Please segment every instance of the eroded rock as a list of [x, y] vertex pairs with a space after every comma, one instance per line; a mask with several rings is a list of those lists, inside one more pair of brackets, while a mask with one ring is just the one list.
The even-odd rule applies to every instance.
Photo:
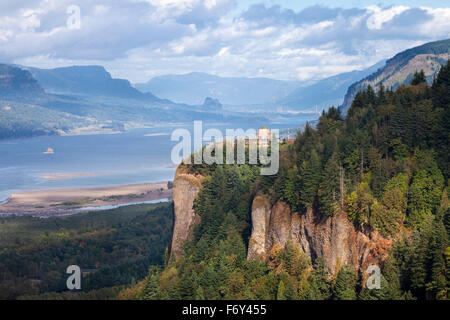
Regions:
[[327, 217], [308, 209], [305, 213], [291, 212], [289, 205], [280, 200], [272, 206], [268, 205], [269, 201], [267, 197], [261, 195], [256, 197], [252, 207], [252, 220], [253, 228], [248, 251], [248, 259], [259, 259], [266, 261], [273, 246], [284, 247], [289, 239], [300, 245], [304, 253], [313, 259], [322, 257], [329, 272], [333, 275], [338, 267], [346, 264], [355, 266], [357, 270], [365, 270], [369, 265], [381, 263], [386, 257], [391, 244], [390, 240], [382, 238], [377, 232], [358, 229], [347, 217], [346, 212], [341, 212], [332, 217]]
[[194, 212], [193, 208], [194, 200], [201, 188], [201, 182], [203, 178], [202, 176], [185, 173], [179, 168], [176, 173], [174, 181], [172, 197], [174, 202], [174, 227], [171, 246], [171, 259], [175, 259], [183, 255], [184, 250], [183, 249], [184, 242], [189, 239], [192, 235], [193, 228], [200, 222], [200, 217]]

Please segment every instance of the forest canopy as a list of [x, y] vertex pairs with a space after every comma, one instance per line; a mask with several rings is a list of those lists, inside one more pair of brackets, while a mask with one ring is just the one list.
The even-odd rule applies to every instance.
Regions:
[[[308, 125], [297, 137], [294, 143], [281, 145], [280, 170], [276, 176], [258, 176], [258, 167], [246, 165], [228, 165], [209, 168], [202, 166], [190, 166], [190, 171], [206, 175], [203, 186], [195, 201], [194, 210], [201, 218], [201, 223], [196, 227], [193, 239], [186, 244], [184, 257], [170, 262], [165, 268], [153, 268], [141, 285], [126, 292], [138, 299], [325, 299], [347, 300], [414, 299], [447, 299], [449, 295], [449, 244], [450, 215], [447, 191], [450, 176], [449, 159], [450, 116], [450, 63], [440, 70], [432, 85], [428, 86], [421, 71], [416, 72], [410, 85], [403, 85], [394, 91], [381, 85], [375, 89], [369, 86], [357, 94], [347, 114], [343, 115], [338, 107], [323, 112], [316, 126]], [[290, 206], [292, 212], [304, 212], [310, 207], [325, 216], [332, 216], [339, 212], [345, 212], [356, 227], [373, 230], [392, 240], [394, 244], [382, 266], [382, 290], [369, 290], [362, 285], [361, 276], [353, 266], [343, 265], [332, 276], [327, 270], [321, 257], [312, 259], [304, 254], [298, 245], [289, 240], [284, 248], [273, 247], [266, 263], [246, 258], [251, 226], [251, 204], [257, 192], [269, 196], [272, 203], [282, 200]]]

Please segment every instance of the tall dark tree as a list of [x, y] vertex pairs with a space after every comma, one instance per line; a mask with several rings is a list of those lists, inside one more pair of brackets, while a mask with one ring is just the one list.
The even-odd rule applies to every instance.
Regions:
[[331, 298], [331, 285], [330, 276], [328, 272], [325, 268], [324, 262], [322, 258], [317, 258], [315, 262], [312, 274], [312, 278], [310, 288], [307, 297], [310, 300], [325, 300]]
[[333, 298], [337, 300], [355, 300], [357, 296], [356, 291], [357, 284], [358, 280], [358, 276], [353, 266], [348, 265], [344, 265], [339, 271], [336, 278], [335, 284], [333, 288]]
[[426, 78], [423, 70], [422, 70], [419, 72], [416, 71], [414, 74], [413, 80], [411, 81], [411, 85], [417, 85], [422, 83], [426, 83]]
[[446, 65], [441, 68], [437, 76], [434, 80], [432, 87], [433, 97], [433, 103], [435, 107], [439, 107], [448, 109], [450, 106], [450, 60], [449, 60]]

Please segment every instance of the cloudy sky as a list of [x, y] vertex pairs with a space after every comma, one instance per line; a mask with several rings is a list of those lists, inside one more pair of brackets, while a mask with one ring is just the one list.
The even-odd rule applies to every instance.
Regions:
[[[126, 78], [133, 82], [144, 82], [156, 75], [200, 71], [225, 76], [267, 77], [279, 79], [302, 80], [315, 80], [339, 73], [367, 67], [400, 51], [430, 41], [450, 38], [450, 0], [428, 0], [380, 1], [358, 0], [341, 1], [333, 0], [312, 1], [286, 0], [119, 0], [16, 0], [0, 2], [0, 62], [20, 64], [45, 68], [72, 65], [102, 64], [116, 77]], [[79, 7], [81, 17], [78, 21], [76, 10], [72, 6]]]

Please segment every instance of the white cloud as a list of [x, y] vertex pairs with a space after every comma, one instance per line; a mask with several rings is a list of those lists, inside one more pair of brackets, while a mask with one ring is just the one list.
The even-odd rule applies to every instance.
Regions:
[[385, 9], [383, 9], [377, 6], [370, 6], [366, 9], [371, 13], [367, 21], [367, 28], [372, 29], [380, 30], [385, 22], [391, 21], [394, 17], [400, 14], [409, 9], [409, 7], [405, 6], [395, 6]]
[[434, 9], [425, 7], [421, 8], [433, 16], [433, 19], [423, 24], [421, 28], [423, 34], [439, 34], [443, 37], [450, 37], [450, 8], [438, 8]]
[[382, 7], [378, 6], [355, 9], [330, 8], [315, 6], [299, 11], [288, 10], [280, 6], [269, 7], [259, 5], [244, 13], [234, 11], [236, 0], [103, 0], [99, 1], [81, 0], [77, 1], [81, 9], [82, 30], [67, 30], [66, 25], [66, 7], [74, 1], [68, 0], [43, 0], [39, 1], [23, 1], [21, 6], [0, 12], [0, 61], [47, 67], [76, 64], [104, 64], [114, 76], [128, 78], [133, 82], [147, 81], [149, 77], [162, 74], [200, 71], [229, 76], [263, 76], [284, 79], [317, 79], [338, 73], [366, 67], [407, 48], [430, 41], [450, 37], [450, 8], [414, 8], [403, 6]]

